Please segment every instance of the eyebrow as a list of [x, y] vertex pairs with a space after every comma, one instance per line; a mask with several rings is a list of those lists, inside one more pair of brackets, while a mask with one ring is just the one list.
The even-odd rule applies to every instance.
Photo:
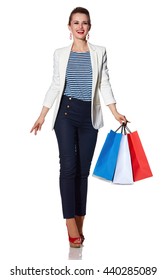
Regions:
[[[83, 21], [81, 22], [83, 23], [87, 23], [89, 22], [85, 20]], [[73, 20], [73, 22], [80, 22], [77, 20]]]

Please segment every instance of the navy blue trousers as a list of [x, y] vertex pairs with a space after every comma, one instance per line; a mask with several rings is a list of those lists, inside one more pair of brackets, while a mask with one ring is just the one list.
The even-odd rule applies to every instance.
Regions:
[[73, 218], [76, 216], [84, 216], [86, 213], [87, 189], [88, 185], [88, 178], [92, 159], [96, 143], [97, 138], [98, 130], [94, 129], [92, 125], [91, 118], [91, 102], [83, 101], [74, 98], [63, 96], [57, 118], [56, 119], [54, 127], [58, 143], [59, 150], [60, 166], [60, 191], [62, 202], [63, 217], [67, 219], [68, 218]]

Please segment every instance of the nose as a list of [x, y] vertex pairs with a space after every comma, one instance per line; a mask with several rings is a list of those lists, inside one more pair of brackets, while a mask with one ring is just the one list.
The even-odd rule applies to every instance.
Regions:
[[79, 28], [82, 29], [83, 27], [83, 23], [79, 23]]

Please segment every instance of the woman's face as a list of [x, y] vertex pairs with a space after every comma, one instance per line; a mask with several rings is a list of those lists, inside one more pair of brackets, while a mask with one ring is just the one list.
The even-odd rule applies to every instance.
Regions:
[[79, 39], [83, 40], [87, 38], [86, 37], [90, 29], [89, 21], [88, 20], [88, 16], [84, 14], [80, 13], [76, 13], [74, 14], [73, 14], [70, 25], [69, 26], [68, 25], [69, 29], [73, 35], [74, 40], [75, 39]]

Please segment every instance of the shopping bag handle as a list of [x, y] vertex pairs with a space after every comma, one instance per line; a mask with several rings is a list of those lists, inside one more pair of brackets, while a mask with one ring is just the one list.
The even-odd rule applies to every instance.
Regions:
[[127, 132], [130, 133], [131, 133], [131, 132], [127, 125], [127, 122], [122, 124], [124, 129], [124, 133], [126, 136]]
[[114, 131], [116, 132], [120, 129], [121, 129], [121, 133], [125, 135], [128, 133], [126, 132], [131, 133], [130, 129], [127, 127], [127, 123], [124, 122], [120, 125], [122, 126], [120, 126]]

